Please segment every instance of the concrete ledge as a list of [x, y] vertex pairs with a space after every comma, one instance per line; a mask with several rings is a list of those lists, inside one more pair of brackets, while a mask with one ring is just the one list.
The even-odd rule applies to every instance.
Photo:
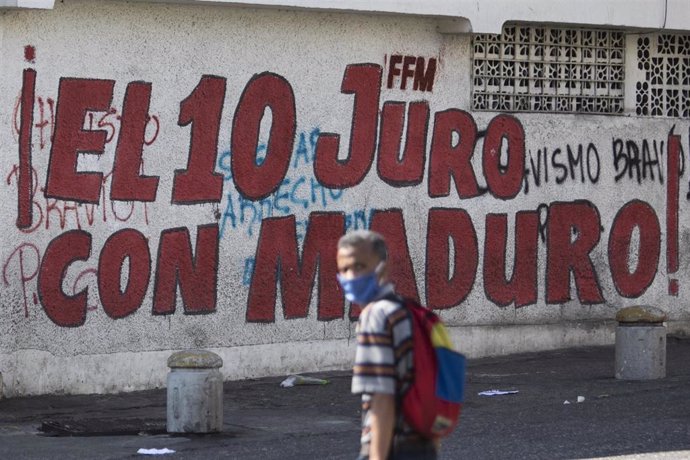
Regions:
[[[6, 397], [13, 397], [40, 394], [71, 394], [116, 393], [164, 387], [168, 372], [167, 361], [173, 350], [129, 352], [72, 356], [56, 356], [46, 351], [34, 350], [21, 350], [10, 354], [0, 354], [0, 367], [3, 371], [6, 384]], [[354, 356], [354, 340], [341, 339], [312, 342], [299, 342], [207, 349], [221, 356], [224, 363], [222, 373], [225, 380], [235, 380], [299, 372], [344, 369]]]
[[[12, 353], [0, 355], [0, 367], [3, 371], [6, 397], [40, 394], [64, 393], [69, 394], [116, 393], [164, 387], [168, 371], [167, 359], [174, 350], [168, 350], [70, 356], [56, 356], [46, 351], [22, 350]], [[584, 346], [614, 344], [615, 321], [600, 322], [573, 322], [562, 324], [453, 327], [449, 329], [457, 348], [471, 358]], [[332, 340], [270, 344], [208, 349], [221, 357], [225, 363], [222, 372], [225, 380], [236, 380], [294, 373], [349, 369], [354, 355], [355, 341], [354, 337]], [[679, 330], [690, 331], [690, 321], [678, 326]]]
[[558, 324], [521, 325], [491, 326], [474, 326], [449, 328], [453, 342], [457, 349], [470, 358], [477, 358], [518, 353], [543, 351], [564, 348], [584, 346], [612, 345], [615, 340], [615, 321], [593, 322], [581, 321]]
[[679, 337], [684, 338], [690, 338], [690, 321], [666, 321], [667, 335]]
[[0, 8], [23, 8], [46, 9], [53, 9], [54, 5], [54, 0], [0, 0]]

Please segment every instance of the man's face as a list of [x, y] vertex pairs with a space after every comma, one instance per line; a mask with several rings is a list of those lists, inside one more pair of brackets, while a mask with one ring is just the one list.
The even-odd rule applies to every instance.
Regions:
[[337, 263], [338, 273], [346, 279], [350, 280], [375, 271], [380, 262], [379, 258], [368, 244], [364, 243], [355, 246], [345, 247], [338, 249], [337, 256]]

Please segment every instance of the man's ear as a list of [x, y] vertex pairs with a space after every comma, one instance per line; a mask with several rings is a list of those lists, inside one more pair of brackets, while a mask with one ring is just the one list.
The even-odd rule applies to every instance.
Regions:
[[378, 265], [376, 270], [377, 276], [377, 278], [380, 284], [388, 280], [389, 271], [388, 266], [388, 261], [386, 260], [382, 260]]

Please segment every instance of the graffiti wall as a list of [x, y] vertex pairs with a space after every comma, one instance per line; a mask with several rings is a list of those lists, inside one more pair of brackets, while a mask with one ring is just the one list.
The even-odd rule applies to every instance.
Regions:
[[347, 304], [336, 282], [335, 249], [338, 238], [350, 229], [372, 228], [386, 235], [392, 254], [393, 276], [399, 291], [437, 310], [450, 325], [459, 348], [472, 356], [611, 342], [614, 312], [622, 306], [651, 303], [668, 311], [672, 331], [690, 331], [690, 188], [689, 180], [690, 120], [684, 119], [471, 112], [470, 36], [439, 35], [429, 20], [415, 18], [65, 0], [52, 11], [6, 13], [3, 17], [0, 123], [2, 221], [0, 331], [0, 371], [6, 395], [54, 392], [109, 392], [163, 385], [169, 353], [192, 346], [210, 349], [224, 356], [224, 376], [231, 378], [348, 367], [358, 308]]

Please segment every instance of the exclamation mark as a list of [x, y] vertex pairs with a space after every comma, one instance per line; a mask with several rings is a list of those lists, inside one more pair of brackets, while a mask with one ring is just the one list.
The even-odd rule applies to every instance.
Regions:
[[668, 288], [669, 295], [674, 296], [678, 296], [679, 290], [678, 280], [670, 276], [678, 271], [679, 267], [679, 238], [678, 227], [679, 205], [679, 173], [681, 144], [680, 143], [680, 136], [673, 134], [674, 126], [669, 133], [668, 140], [667, 169], [667, 207], [666, 211], [667, 245], [667, 273], [669, 277]]
[[32, 177], [32, 135], [35, 92], [36, 70], [28, 68], [23, 71], [23, 81], [21, 97], [21, 112], [19, 136], [19, 153], [18, 190], [18, 214], [16, 226], [21, 229], [29, 228], [32, 224], [32, 194], [33, 190]]
[[[18, 194], [18, 214], [16, 222], [17, 228], [22, 229], [31, 227], [32, 221], [32, 194], [33, 190], [32, 177], [32, 135], [35, 94], [36, 70], [27, 67], [23, 73], [20, 120], [19, 139], [19, 146]], [[25, 61], [31, 64], [35, 63], [36, 54], [34, 46], [28, 45], [24, 47]]]

